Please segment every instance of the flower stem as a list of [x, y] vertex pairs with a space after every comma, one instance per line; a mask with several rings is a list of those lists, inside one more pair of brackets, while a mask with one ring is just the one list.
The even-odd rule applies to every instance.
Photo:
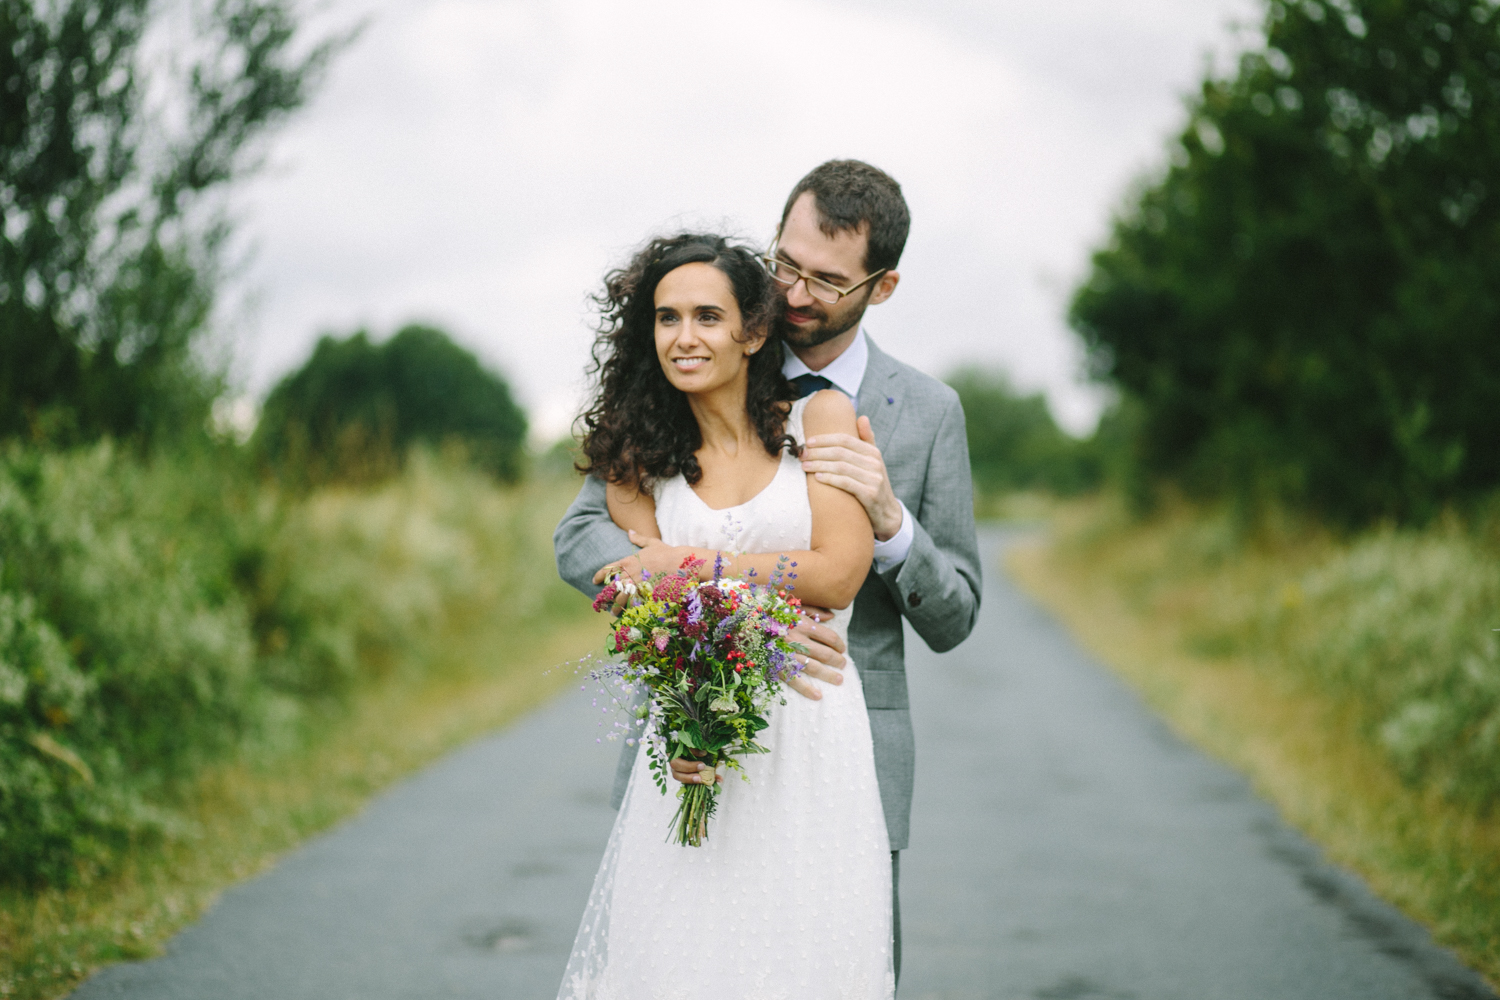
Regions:
[[717, 801], [717, 784], [702, 784], [684, 785], [678, 793], [679, 804], [670, 825], [668, 840], [683, 846], [700, 847], [707, 837], [709, 819], [715, 811]]

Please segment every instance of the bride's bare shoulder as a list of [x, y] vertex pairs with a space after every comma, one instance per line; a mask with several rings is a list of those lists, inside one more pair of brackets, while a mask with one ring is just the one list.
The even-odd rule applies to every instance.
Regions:
[[810, 397], [803, 416], [804, 434], [809, 437], [818, 434], [855, 433], [856, 416], [853, 404], [842, 392], [825, 388]]

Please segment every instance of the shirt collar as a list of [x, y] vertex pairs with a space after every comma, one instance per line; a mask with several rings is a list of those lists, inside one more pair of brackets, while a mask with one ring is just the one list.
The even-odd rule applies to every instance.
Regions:
[[807, 374], [816, 374], [828, 379], [838, 389], [853, 400], [857, 400], [858, 394], [869, 361], [869, 349], [864, 328], [862, 324], [859, 332], [846, 350], [820, 371], [814, 373], [789, 347], [784, 350], [783, 372], [788, 379]]

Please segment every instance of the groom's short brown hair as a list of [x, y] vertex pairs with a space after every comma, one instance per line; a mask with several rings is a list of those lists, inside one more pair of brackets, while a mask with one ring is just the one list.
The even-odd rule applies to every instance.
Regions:
[[831, 237], [840, 232], [866, 230], [868, 237], [865, 265], [868, 272], [897, 268], [909, 232], [910, 214], [899, 184], [887, 174], [872, 165], [856, 160], [830, 160], [816, 167], [794, 187], [785, 205], [782, 220], [783, 226], [793, 205], [804, 192], [811, 191], [814, 195], [821, 231]]

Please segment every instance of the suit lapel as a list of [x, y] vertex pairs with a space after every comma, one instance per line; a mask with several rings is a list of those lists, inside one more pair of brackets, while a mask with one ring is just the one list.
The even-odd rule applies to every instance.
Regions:
[[857, 413], [869, 417], [877, 446], [883, 452], [887, 450], [898, 421], [899, 413], [903, 402], [898, 369], [892, 360], [879, 349], [866, 333], [869, 355], [857, 402]]

